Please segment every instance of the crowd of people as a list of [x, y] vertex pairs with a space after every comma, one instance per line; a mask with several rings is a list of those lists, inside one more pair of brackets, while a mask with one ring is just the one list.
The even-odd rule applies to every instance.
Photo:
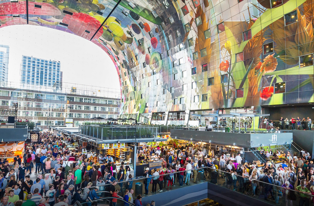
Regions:
[[[116, 205], [119, 198], [124, 200], [125, 205], [134, 204], [138, 206], [143, 205], [141, 195], [135, 196], [133, 182], [137, 181], [132, 175], [130, 166], [121, 161], [121, 166], [117, 167], [112, 156], [102, 155], [96, 155], [90, 152], [85, 153], [77, 151], [84, 151], [80, 145], [75, 152], [70, 150], [65, 142], [73, 143], [73, 140], [58, 136], [47, 132], [40, 135], [40, 143], [27, 143], [25, 153], [23, 157], [16, 156], [12, 165], [5, 159], [0, 159], [0, 195], [1, 201], [0, 206], [54, 206], [64, 206], [73, 205], [77, 201], [90, 205], [94, 205], [104, 196], [111, 196], [110, 205]], [[161, 146], [142, 146], [138, 148], [137, 161], [142, 161], [146, 159], [154, 159], [162, 162], [162, 167], [153, 169], [146, 168], [143, 180], [145, 195], [170, 190], [177, 186], [189, 185], [196, 182], [200, 179], [207, 180], [215, 184], [221, 184], [236, 191], [253, 195], [263, 195], [265, 200], [273, 199], [277, 204], [281, 197], [285, 197], [287, 205], [298, 198], [300, 205], [309, 205], [311, 197], [314, 193], [314, 165], [313, 160], [309, 153], [302, 150], [299, 154], [291, 155], [289, 151], [273, 151], [261, 147], [260, 154], [269, 161], [265, 164], [246, 162], [241, 154], [236, 151], [230, 151], [223, 147], [205, 147], [201, 144], [186, 144], [180, 147], [173, 142], [173, 145]], [[146, 205], [156, 205], [152, 201]]]
[[270, 128], [278, 127], [281, 129], [290, 129], [295, 130], [293, 129], [304, 130], [310, 130], [313, 128], [313, 124], [311, 119], [310, 117], [304, 118], [296, 117], [298, 118], [291, 117], [291, 119], [281, 117], [279, 120], [277, 125], [272, 121], [274, 120], [268, 120], [266, 117], [262, 122], [262, 127], [266, 128]]
[[[1, 201], [0, 206], [54, 206], [63, 206], [74, 205], [77, 201], [91, 205], [97, 205], [97, 200], [101, 199], [99, 188], [106, 186], [106, 195], [113, 197], [110, 202], [111, 205], [116, 205], [119, 197], [127, 202], [133, 203], [137, 206], [142, 206], [142, 196], [133, 197], [132, 181], [128, 181], [129, 186], [128, 190], [123, 190], [124, 194], [121, 194], [122, 190], [117, 190], [115, 186], [118, 181], [131, 180], [132, 176], [129, 172], [128, 166], [122, 163], [121, 167], [117, 168], [111, 156], [97, 157], [90, 152], [86, 154], [70, 151], [64, 140], [72, 141], [71, 140], [47, 132], [40, 135], [40, 143], [27, 143], [23, 158], [18, 156], [14, 158], [14, 162], [10, 164], [6, 159], [0, 159], [0, 195]], [[77, 151], [84, 151], [80, 145]], [[155, 205], [153, 202], [148, 205]]]

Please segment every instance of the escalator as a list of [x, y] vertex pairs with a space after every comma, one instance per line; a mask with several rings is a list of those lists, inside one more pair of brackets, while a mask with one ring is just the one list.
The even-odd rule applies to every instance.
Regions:
[[261, 155], [259, 154], [261, 153], [253, 148], [250, 148], [250, 150], [253, 154], [262, 164], [267, 162], [267, 160]]

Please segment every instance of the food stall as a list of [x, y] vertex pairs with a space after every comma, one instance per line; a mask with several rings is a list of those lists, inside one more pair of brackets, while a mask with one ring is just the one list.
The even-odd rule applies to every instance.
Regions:
[[3, 159], [7, 159], [7, 160], [11, 165], [14, 161], [14, 156], [15, 158], [18, 154], [23, 161], [24, 150], [25, 144], [25, 142], [19, 142], [17, 143], [1, 143], [0, 146], [0, 158]]

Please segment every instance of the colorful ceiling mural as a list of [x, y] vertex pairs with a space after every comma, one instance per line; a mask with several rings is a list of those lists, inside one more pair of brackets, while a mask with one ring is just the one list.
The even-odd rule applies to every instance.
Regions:
[[314, 102], [313, 91], [314, 86], [313, 53], [314, 0], [176, 0], [50, 0], [20, 1], [12, 0], [0, 2], [0, 15], [1, 27], [13, 25], [28, 24], [48, 27], [75, 34], [93, 42], [105, 50], [113, 61], [120, 78], [122, 102], [121, 112], [127, 114], [226, 108], [239, 108], [255, 106]]

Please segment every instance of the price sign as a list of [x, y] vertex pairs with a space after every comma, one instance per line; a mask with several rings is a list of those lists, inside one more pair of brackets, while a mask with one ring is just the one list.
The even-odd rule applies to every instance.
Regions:
[[120, 148], [125, 148], [125, 143], [120, 143]]

